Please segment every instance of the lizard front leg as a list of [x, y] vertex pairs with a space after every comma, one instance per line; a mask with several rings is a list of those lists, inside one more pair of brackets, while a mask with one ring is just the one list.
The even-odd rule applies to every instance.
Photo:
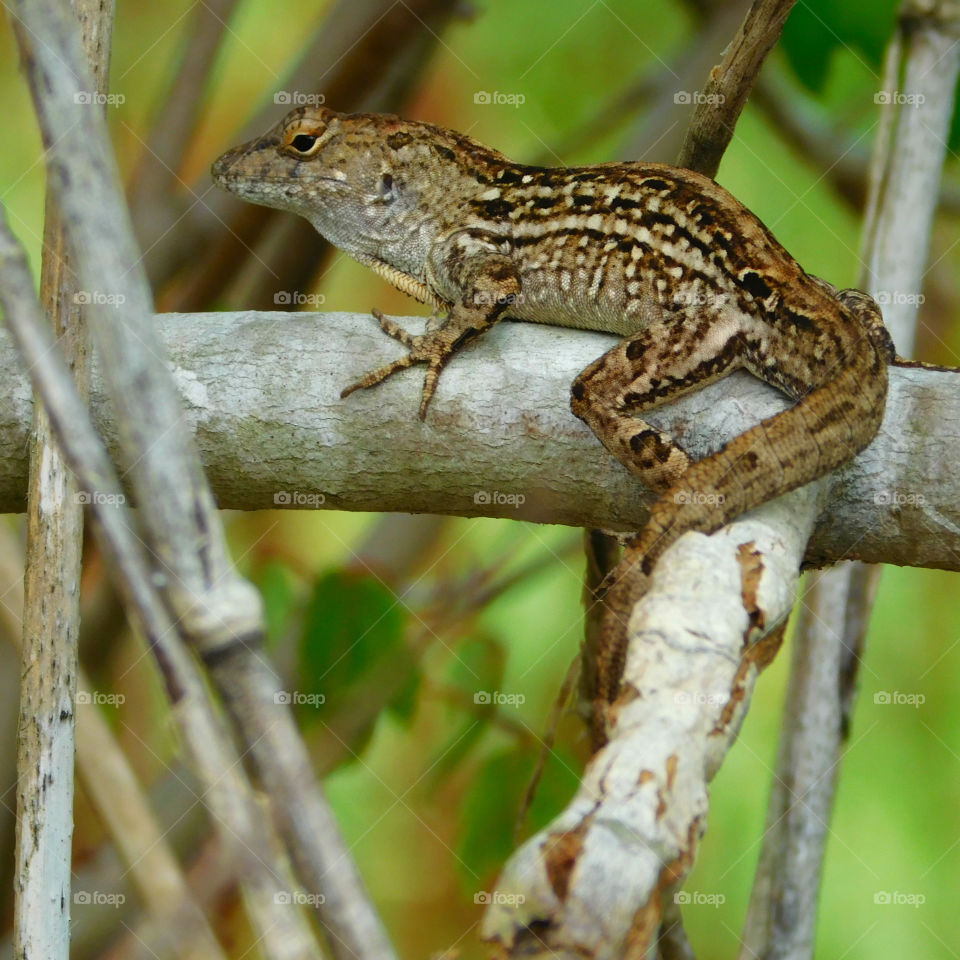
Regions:
[[458, 288], [464, 292], [452, 303], [448, 315], [439, 327], [420, 335], [412, 335], [378, 311], [373, 311], [383, 331], [409, 348], [406, 355], [368, 374], [342, 391], [341, 397], [345, 397], [357, 390], [372, 387], [397, 372], [419, 363], [427, 363], [427, 369], [418, 416], [423, 420], [443, 369], [454, 353], [470, 340], [486, 331], [505, 315], [520, 293], [520, 279], [513, 264], [508, 257], [498, 254], [476, 256], [468, 261], [456, 260], [446, 266], [450, 274], [455, 269]]

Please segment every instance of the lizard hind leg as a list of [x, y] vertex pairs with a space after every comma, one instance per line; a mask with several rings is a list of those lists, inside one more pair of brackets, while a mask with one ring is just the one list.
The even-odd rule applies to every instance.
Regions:
[[571, 411], [589, 426], [608, 450], [632, 473], [654, 491], [665, 492], [688, 470], [692, 461], [675, 439], [635, 415], [677, 398], [727, 374], [743, 363], [747, 348], [733, 331], [725, 338], [718, 322], [710, 339], [718, 347], [705, 343], [705, 325], [683, 323], [676, 317], [653, 323], [621, 342], [585, 369], [574, 381], [571, 392]]

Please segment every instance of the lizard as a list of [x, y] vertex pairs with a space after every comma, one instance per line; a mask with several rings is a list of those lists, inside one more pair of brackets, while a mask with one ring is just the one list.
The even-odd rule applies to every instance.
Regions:
[[[424, 420], [443, 368], [457, 350], [504, 318], [614, 333], [623, 339], [579, 374], [571, 386], [571, 409], [628, 471], [659, 495], [641, 532], [628, 542], [619, 563], [602, 586], [606, 606], [596, 664], [595, 741], [602, 744], [606, 712], [618, 695], [627, 646], [626, 620], [662, 552], [686, 531], [713, 532], [747, 510], [834, 471], [864, 449], [878, 432], [885, 407], [888, 373], [896, 354], [876, 303], [865, 293], [837, 288], [805, 272], [760, 220], [714, 180], [686, 169], [654, 162], [616, 162], [576, 167], [522, 165], [460, 132], [388, 114], [343, 114], [327, 108], [299, 107], [262, 136], [226, 152], [211, 166], [214, 183], [248, 201], [301, 214], [332, 244], [420, 302], [433, 306], [443, 321], [415, 336], [375, 310], [381, 329], [409, 351], [344, 388], [341, 397], [376, 385], [410, 365], [427, 365], [418, 416]], [[713, 454], [694, 462], [675, 439], [642, 420], [643, 412], [716, 380], [741, 367], [784, 393], [795, 404], [742, 433]]]

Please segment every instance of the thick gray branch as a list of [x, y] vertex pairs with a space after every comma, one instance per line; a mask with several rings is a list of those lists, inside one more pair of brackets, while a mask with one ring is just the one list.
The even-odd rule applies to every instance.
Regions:
[[[416, 419], [423, 370], [405, 371], [377, 388], [340, 400], [340, 389], [402, 349], [384, 336], [370, 316], [339, 314], [234, 314], [156, 315], [156, 330], [165, 346], [220, 507], [255, 510], [283, 506], [492, 516], [627, 530], [641, 526], [649, 496], [568, 411], [568, 390], [574, 375], [614, 342], [611, 336], [523, 324], [502, 324], [455, 357], [443, 375], [425, 424]], [[952, 466], [960, 457], [960, 397], [957, 376], [950, 372], [894, 368], [887, 414], [878, 439], [837, 477], [806, 554], [809, 562], [820, 563], [846, 557], [900, 564], [960, 569], [960, 483]], [[784, 405], [783, 398], [745, 373], [736, 375], [652, 414], [698, 457]], [[0, 511], [23, 510], [31, 392], [5, 334], [0, 334]], [[93, 387], [95, 417], [113, 444], [115, 427], [96, 369]], [[414, 330], [418, 320], [398, 318]]]

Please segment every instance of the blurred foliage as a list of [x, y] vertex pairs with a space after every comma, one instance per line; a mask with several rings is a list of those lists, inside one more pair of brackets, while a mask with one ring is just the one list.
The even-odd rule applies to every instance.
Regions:
[[807, 0], [795, 6], [789, 17], [781, 38], [781, 45], [798, 77], [811, 91], [820, 92], [824, 89], [834, 55], [841, 52], [860, 54], [871, 68], [880, 67], [888, 40], [892, 34], [898, 7], [897, 0], [853, 0], [840, 4], [824, 0]]
[[[234, 515], [229, 529], [235, 554], [265, 595], [271, 655], [289, 688], [316, 699], [298, 707], [298, 717], [321, 765], [330, 727], [343, 739], [327, 786], [351, 848], [404, 956], [423, 956], [456, 944], [468, 958], [487, 955], [472, 931], [481, 910], [475, 903], [512, 847], [521, 805], [560, 686], [582, 637], [581, 560], [565, 552], [571, 531], [508, 521], [452, 520], [427, 559], [399, 584], [359, 570], [355, 552], [377, 518], [310, 511]], [[820, 907], [817, 955], [859, 960], [880, 956], [943, 957], [960, 939], [960, 919], [954, 907], [960, 863], [953, 812], [960, 801], [959, 597], [954, 575], [922, 570], [889, 570], [884, 573], [861, 674], [861, 693], [836, 801]], [[696, 33], [687, 7], [660, 0], [607, 0], [587, 6], [576, 0], [478, 0], [473, 17], [455, 23], [441, 42], [410, 114], [463, 130], [522, 160], [539, 156], [570, 136], [640, 75], [669, 72]], [[687, 889], [725, 895], [720, 907], [687, 907], [686, 922], [700, 960], [734, 957], [761, 841], [790, 651], [787, 647], [761, 679], [741, 736], [713, 784], [710, 826]], [[758, 111], [748, 106], [718, 178], [763, 219], [806, 268], [842, 286], [857, 281], [860, 218], [831, 192], [828, 175], [786, 144]], [[769, 68], [795, 75], [795, 102], [835, 130], [838, 157], [856, 141], [866, 149], [877, 122], [874, 95], [897, 4], [891, 2], [809, 0], [796, 6]], [[203, 98], [203, 121], [180, 176], [191, 182], [229, 144], [256, 104], [267, 102], [325, 5], [301, 0], [285, 5], [283, 18], [264, 0], [245, 0], [234, 19]], [[161, 4], [119, 4], [111, 83], [127, 100], [109, 116], [123, 172], [134, 170], [152, 119], [175, 71], [191, 4], [177, 0]], [[1, 34], [0, 81], [10, 134], [0, 155], [0, 196], [39, 266], [43, 179], [42, 153], [9, 31]], [[934, 254], [918, 349], [923, 359], [959, 364], [956, 221], [951, 219]], [[545, 823], [571, 795], [589, 748], [581, 721], [567, 710], [523, 828], [523, 836]], [[341, 256], [320, 282], [328, 310], [411, 311], [410, 301]], [[152, 709], [118, 721], [146, 784], [161, 778], [172, 753], [168, 729]], [[552, 563], [445, 630], [443, 613], [460, 604], [476, 570], [505, 574], [538, 557]], [[130, 646], [116, 655], [112, 673], [118, 689], [146, 688], [157, 702], [146, 658]], [[630, 116], [612, 130], [554, 159], [568, 165], [613, 157]], [[877, 905], [873, 897], [882, 890], [924, 894], [922, 908]], [[476, 93], [493, 90], [524, 95], [520, 106], [478, 104]], [[873, 695], [894, 690], [924, 696], [921, 706], [885, 704]], [[80, 816], [78, 850], [101, 835]]]

